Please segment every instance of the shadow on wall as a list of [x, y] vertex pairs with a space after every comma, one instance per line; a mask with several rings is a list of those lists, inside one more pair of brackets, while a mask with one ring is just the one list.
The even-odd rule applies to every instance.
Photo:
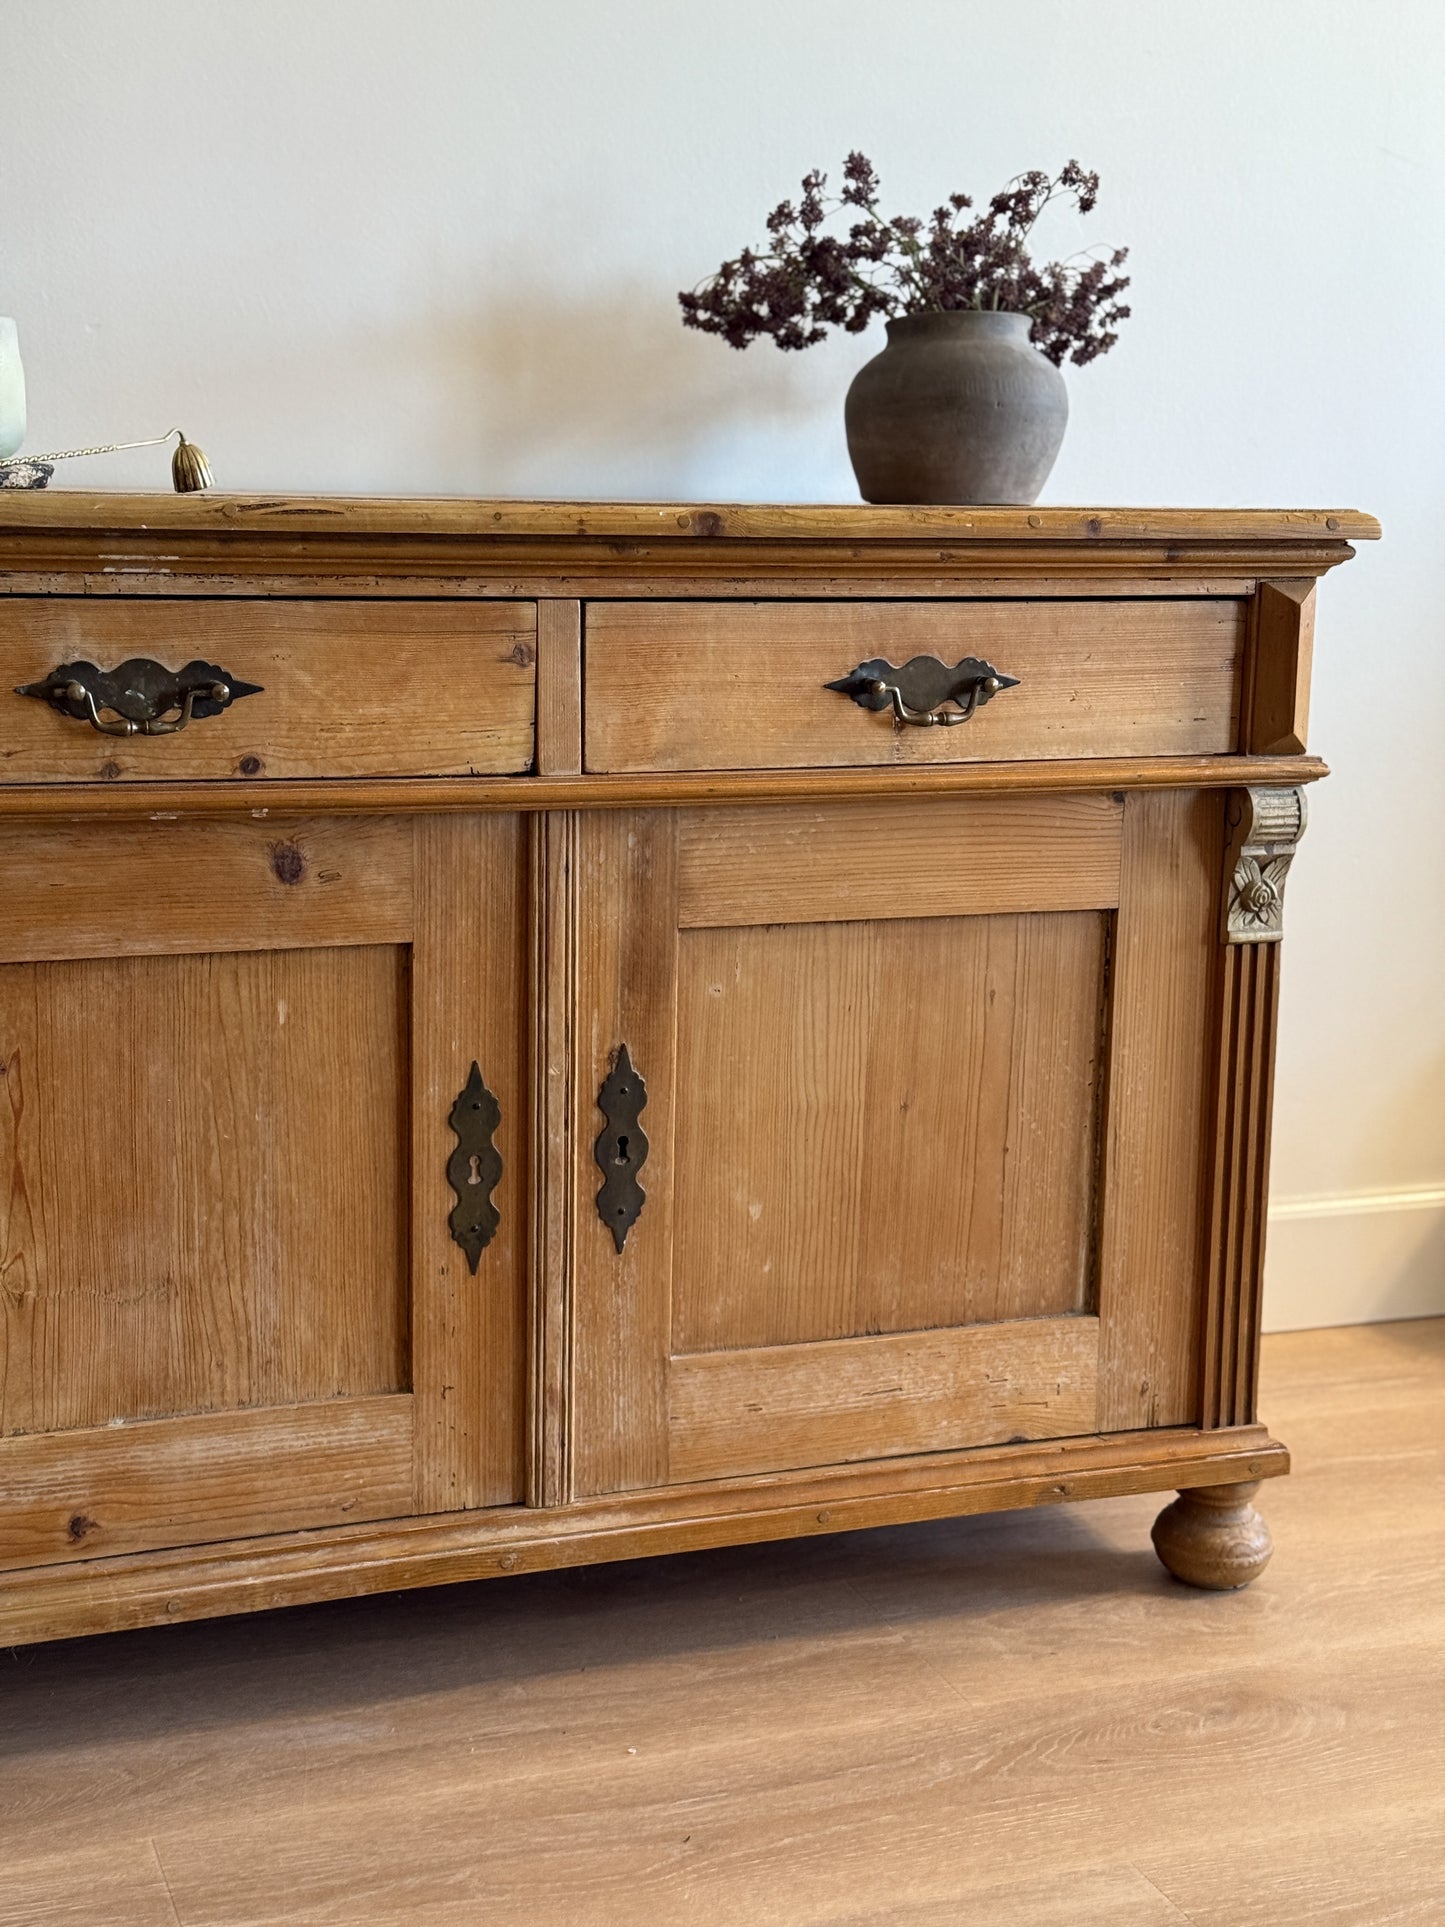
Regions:
[[759, 439], [796, 449], [800, 423], [817, 416], [819, 426], [801, 436], [806, 446], [817, 434], [829, 463], [842, 453], [841, 412], [837, 389], [766, 346], [740, 354], [716, 339], [688, 331], [653, 286], [620, 288], [568, 307], [551, 288], [529, 297], [516, 292], [473, 319], [438, 319], [417, 343], [435, 393], [434, 458], [439, 470], [467, 476], [484, 493], [681, 494], [727, 466], [726, 444], [747, 446], [746, 470], [756, 478]]
[[[683, 327], [672, 297], [652, 282], [616, 283], [583, 300], [535, 281], [502, 283], [490, 303], [431, 303], [341, 329], [314, 315], [265, 312], [218, 316], [204, 361], [168, 369], [165, 392], [133, 396], [125, 421], [183, 419], [208, 448], [222, 488], [243, 490], [704, 499], [856, 500], [843, 431], [842, 397], [855, 366], [878, 350], [882, 337], [842, 338], [796, 356], [760, 344], [743, 353]], [[154, 450], [108, 462], [106, 486], [157, 487]]]

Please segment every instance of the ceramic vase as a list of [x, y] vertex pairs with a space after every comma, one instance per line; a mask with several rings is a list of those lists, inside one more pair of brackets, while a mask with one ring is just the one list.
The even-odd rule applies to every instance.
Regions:
[[1037, 499], [1058, 454], [1068, 420], [1067, 387], [1058, 369], [1031, 344], [1029, 317], [1005, 312], [963, 310], [910, 315], [887, 322], [887, 347], [857, 373], [846, 397], [845, 418], [849, 451], [863, 498], [870, 503], [928, 504], [1031, 504]]

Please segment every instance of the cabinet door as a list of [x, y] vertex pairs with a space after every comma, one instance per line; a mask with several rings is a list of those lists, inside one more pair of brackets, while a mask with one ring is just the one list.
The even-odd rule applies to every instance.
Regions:
[[[522, 1491], [524, 1099], [520, 829], [514, 817], [12, 825], [0, 832], [0, 1526], [0, 1567], [515, 1501]], [[474, 1271], [448, 1220], [490, 1230]]]
[[1202, 1166], [1222, 809], [1208, 794], [943, 799], [612, 814], [579, 821], [577, 977], [582, 1062], [575, 1136], [602, 1161], [579, 1161], [572, 1357], [571, 1487], [581, 1494], [1195, 1420]]

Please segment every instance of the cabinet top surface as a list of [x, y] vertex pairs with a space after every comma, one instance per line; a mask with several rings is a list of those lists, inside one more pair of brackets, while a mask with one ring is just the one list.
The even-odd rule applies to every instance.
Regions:
[[1239, 509], [1091, 507], [984, 507], [665, 503], [425, 497], [401, 498], [210, 492], [196, 495], [51, 490], [0, 492], [0, 534], [94, 531], [260, 535], [272, 538], [337, 535], [472, 538], [576, 538], [636, 542], [697, 539], [749, 542], [854, 543], [944, 542], [962, 547], [991, 544], [1099, 547], [1112, 544], [1179, 549], [1211, 546], [1325, 549], [1380, 537], [1380, 524], [1370, 515], [1350, 509]]

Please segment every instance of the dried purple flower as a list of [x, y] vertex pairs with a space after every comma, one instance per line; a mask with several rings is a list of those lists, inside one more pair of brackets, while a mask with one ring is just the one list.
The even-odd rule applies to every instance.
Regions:
[[[1118, 299], [1130, 283], [1116, 271], [1128, 257], [1123, 248], [1082, 265], [1054, 262], [1037, 268], [1027, 250], [1027, 236], [1047, 205], [1055, 199], [1072, 199], [1079, 212], [1088, 214], [1097, 203], [1099, 177], [1071, 159], [1055, 178], [1034, 170], [1010, 182], [965, 226], [958, 218], [973, 208], [971, 197], [955, 192], [926, 222], [911, 216], [882, 217], [878, 211], [879, 180], [869, 159], [855, 150], [844, 160], [842, 195], [830, 202], [825, 193], [827, 177], [817, 169], [804, 176], [799, 204], [784, 200], [767, 218], [771, 252], [744, 250], [696, 290], [678, 295], [685, 325], [720, 335], [736, 348], [769, 334], [779, 348], [800, 350], [824, 339], [830, 325], [859, 333], [875, 317], [986, 307], [1031, 316], [1031, 339], [1051, 361], [1085, 364], [1115, 344], [1118, 324], [1131, 310]], [[827, 220], [845, 206], [861, 214], [842, 236], [824, 231]]]

